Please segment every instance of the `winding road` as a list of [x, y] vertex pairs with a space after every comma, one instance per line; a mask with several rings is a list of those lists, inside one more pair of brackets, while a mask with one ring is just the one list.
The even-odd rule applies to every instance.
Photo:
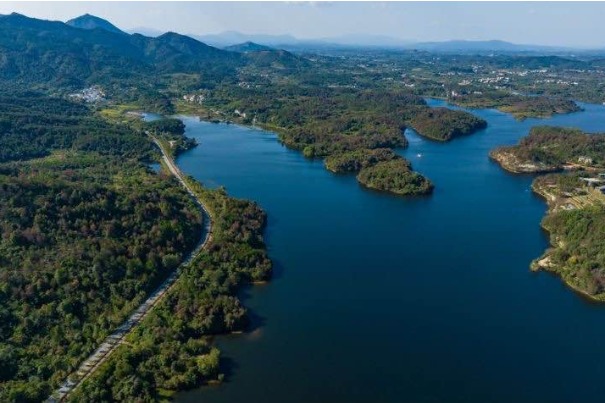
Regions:
[[87, 359], [82, 362], [78, 369], [67, 377], [46, 401], [49, 402], [61, 402], [85, 380], [95, 372], [111, 355], [121, 344], [127, 344], [124, 339], [129, 332], [146, 317], [149, 313], [163, 298], [172, 287], [179, 276], [182, 268], [190, 264], [209, 243], [212, 238], [212, 223], [210, 214], [206, 208], [184, 179], [182, 173], [162, 145], [160, 141], [150, 133], [146, 132], [161, 151], [163, 160], [171, 173], [175, 176], [190, 195], [202, 212], [203, 218], [203, 224], [201, 240], [176, 270], [172, 272], [128, 318], [112, 333], [100, 345]]

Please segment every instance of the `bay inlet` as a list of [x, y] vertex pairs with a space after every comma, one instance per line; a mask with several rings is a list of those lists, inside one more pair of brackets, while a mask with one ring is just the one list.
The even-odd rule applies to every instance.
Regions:
[[[319, 160], [306, 160], [300, 153], [284, 148], [272, 133], [235, 125], [211, 124], [186, 116], [187, 134], [201, 145], [182, 154], [176, 160], [183, 171], [210, 187], [225, 186], [231, 196], [256, 200], [270, 217], [265, 235], [269, 254], [275, 263], [275, 278], [269, 284], [247, 288], [242, 298], [252, 314], [253, 326], [247, 334], [217, 337], [217, 342], [223, 353], [226, 382], [217, 387], [207, 387], [178, 394], [177, 402], [439, 402], [602, 402], [605, 369], [605, 305], [590, 303], [570, 290], [557, 278], [546, 273], [531, 273], [528, 265], [548, 247], [548, 238], [539, 226], [547, 205], [529, 189], [533, 176], [508, 174], [488, 158], [488, 151], [497, 146], [516, 143], [532, 126], [545, 124], [578, 127], [584, 130], [605, 132], [605, 106], [581, 104], [585, 111], [543, 119], [518, 120], [496, 110], [471, 110], [489, 123], [487, 129], [443, 144], [427, 140], [408, 130], [409, 148], [398, 151], [412, 162], [413, 168], [432, 180], [436, 187], [432, 197], [405, 198], [364, 190], [352, 176], [330, 174]], [[432, 106], [446, 106], [443, 101], [429, 100]]]

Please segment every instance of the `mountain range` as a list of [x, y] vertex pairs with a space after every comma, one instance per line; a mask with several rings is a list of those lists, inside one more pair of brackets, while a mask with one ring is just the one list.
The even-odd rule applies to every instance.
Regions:
[[[316, 39], [299, 39], [291, 35], [247, 34], [235, 31], [227, 31], [217, 34], [196, 35], [192, 34], [187, 36], [214, 47], [230, 50], [234, 46], [241, 46], [246, 43], [253, 43], [270, 47], [287, 49], [291, 50], [338, 47], [350, 48], [355, 47], [367, 47], [411, 50], [413, 49], [434, 52], [457, 53], [513, 53], [536, 52], [545, 53], [572, 52], [573, 48], [525, 44], [517, 44], [500, 40], [475, 41], [465, 40], [455, 40], [436, 42], [422, 42], [408, 41], [384, 35], [352, 34]], [[126, 33], [105, 20], [91, 15], [87, 14], [68, 21], [68, 25], [79, 28], [90, 29], [97, 28], [116, 33]], [[164, 32], [151, 28], [142, 27], [128, 31], [132, 34], [137, 33], [149, 37], [160, 37]]]
[[[308, 66], [310, 61], [287, 50], [318, 49], [329, 47], [351, 48], [355, 46], [379, 46], [401, 49], [417, 49], [435, 52], [478, 53], [535, 52], [560, 51], [560, 49], [516, 44], [500, 41], [459, 41], [416, 43], [400, 43], [391, 38], [375, 36], [344, 36], [332, 40], [301, 41], [289, 35], [281, 36], [260, 35], [252, 37], [253, 41], [246, 35], [232, 32], [212, 37], [193, 37], [170, 32], [151, 37], [136, 33], [127, 33], [104, 19], [87, 14], [65, 22], [41, 20], [14, 13], [0, 16], [0, 78], [15, 83], [24, 81], [46, 85], [57, 84], [65, 87], [80, 88], [85, 84], [139, 78], [138, 82], [144, 82], [164, 74], [201, 74], [207, 82], [219, 81], [227, 77], [235, 78], [235, 71], [240, 67], [249, 65], [261, 68], [295, 69]], [[213, 39], [215, 46], [219, 37], [224, 41], [221, 48], [204, 43], [198, 39]], [[236, 44], [226, 45], [227, 40], [237, 40]]]
[[25, 79], [30, 83], [57, 84], [69, 87], [78, 87], [93, 82], [129, 79], [139, 76], [152, 78], [153, 74], [190, 73], [200, 73], [207, 77], [214, 76], [218, 79], [231, 75], [238, 67], [249, 64], [268, 65], [285, 68], [291, 68], [305, 64], [306, 60], [288, 52], [250, 43], [242, 45], [240, 49], [223, 50], [206, 44], [191, 37], [171, 32], [164, 33], [156, 37], [126, 33], [107, 21], [87, 14], [66, 22], [41, 20], [15, 13], [0, 16], [0, 79], [11, 80], [17, 83]]
[[264, 45], [283, 48], [288, 50], [334, 48], [378, 48], [408, 50], [421, 50], [434, 52], [457, 53], [514, 53], [533, 52], [552, 53], [564, 51], [574, 51], [570, 48], [525, 44], [517, 44], [499, 40], [476, 41], [462, 40], [454, 40], [438, 42], [420, 42], [408, 41], [392, 37], [381, 35], [353, 34], [315, 39], [299, 39], [291, 35], [269, 35], [245, 34], [233, 31], [228, 31], [220, 34], [200, 35], [191, 35], [199, 40], [217, 47], [226, 48], [246, 42], [252, 42]]

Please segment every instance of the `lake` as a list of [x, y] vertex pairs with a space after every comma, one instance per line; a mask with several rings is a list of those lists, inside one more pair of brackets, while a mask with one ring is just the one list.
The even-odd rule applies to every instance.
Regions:
[[[442, 144], [426, 140], [408, 130], [409, 147], [399, 152], [412, 162], [414, 169], [429, 177], [436, 186], [433, 196], [412, 198], [397, 197], [363, 189], [352, 176], [330, 174], [319, 160], [307, 160], [298, 152], [284, 148], [270, 132], [233, 125], [204, 123], [193, 117], [184, 117], [188, 134], [201, 144], [176, 160], [183, 171], [211, 187], [224, 185], [232, 196], [255, 200], [267, 211], [269, 220], [265, 235], [268, 251], [275, 264], [275, 277], [269, 284], [245, 289], [243, 299], [255, 322], [250, 333], [218, 337], [217, 342], [223, 353], [227, 381], [221, 385], [177, 394], [177, 402], [333, 402], [602, 402], [605, 390], [605, 306], [584, 300], [551, 274], [529, 272], [529, 263], [548, 247], [548, 238], [539, 225], [547, 205], [529, 189], [533, 177], [508, 174], [487, 158], [490, 148], [516, 143], [534, 125], [547, 124], [579, 127], [588, 131], [605, 131], [605, 106], [580, 104], [586, 111], [543, 120], [531, 119], [520, 122], [496, 110], [472, 110], [490, 124], [486, 130]], [[443, 101], [428, 100], [432, 106], [446, 105]]]

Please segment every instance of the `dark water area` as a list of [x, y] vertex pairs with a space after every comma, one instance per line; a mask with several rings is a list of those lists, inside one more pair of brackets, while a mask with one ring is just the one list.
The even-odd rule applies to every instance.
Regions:
[[141, 117], [144, 121], [149, 122], [150, 122], [161, 119], [162, 117], [162, 115], [154, 113], [145, 112], [141, 112]]
[[161, 164], [156, 162], [152, 162], [147, 164], [150, 169], [157, 174], [158, 173], [161, 171]]
[[[146, 112], [142, 112], [140, 115], [142, 120], [146, 122], [150, 122], [161, 119], [162, 115]], [[161, 171], [161, 164], [158, 162], [151, 162], [147, 164], [150, 169], [157, 174]]]
[[[532, 176], [509, 175], [487, 158], [490, 148], [516, 143], [532, 126], [543, 124], [573, 126], [589, 131], [605, 131], [605, 106], [582, 104], [585, 111], [544, 120], [530, 119], [521, 122], [495, 110], [472, 110], [490, 124], [485, 130], [444, 144], [426, 140], [409, 131], [405, 133], [411, 145], [400, 153], [412, 162], [414, 169], [429, 177], [437, 185], [432, 197], [402, 198], [362, 189], [353, 176], [333, 175], [324, 169], [321, 161], [308, 161], [300, 153], [283, 148], [272, 133], [233, 125], [211, 124], [186, 116], [187, 134], [201, 144], [177, 158], [181, 169], [210, 187], [224, 185], [232, 196], [255, 200], [267, 211], [269, 219], [265, 237], [270, 255], [275, 263], [275, 277], [270, 284], [248, 288], [243, 298], [256, 323], [248, 334], [219, 337], [217, 343], [223, 352], [227, 381], [219, 387], [208, 387], [179, 394], [177, 402], [332, 402], [602, 402], [605, 392], [605, 305], [591, 303], [577, 295], [550, 274], [529, 272], [529, 265], [549, 244], [539, 224], [546, 210], [545, 203], [530, 191]], [[442, 101], [430, 100], [431, 105], [445, 105]]]

